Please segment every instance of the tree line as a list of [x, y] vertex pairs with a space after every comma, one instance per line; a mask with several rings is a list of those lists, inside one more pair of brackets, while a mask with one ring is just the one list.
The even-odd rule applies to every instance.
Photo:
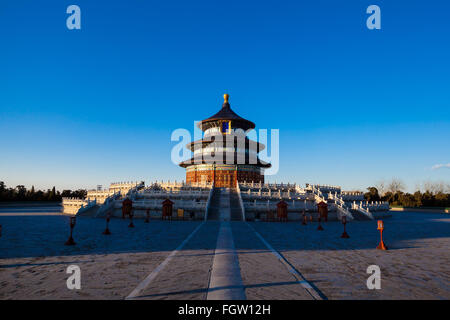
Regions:
[[57, 191], [55, 187], [51, 189], [43, 190], [35, 190], [34, 186], [28, 190], [24, 185], [19, 185], [14, 188], [10, 187], [8, 188], [3, 181], [0, 181], [0, 201], [6, 202], [7, 201], [55, 201], [53, 202], [62, 201], [62, 197], [67, 197], [84, 198], [88, 191], [81, 189], [73, 191], [69, 190]]
[[404, 192], [405, 187], [402, 181], [397, 179], [392, 179], [392, 181], [388, 184], [381, 182], [375, 186], [367, 188], [368, 192], [364, 194], [366, 201], [386, 201], [393, 206], [416, 207], [450, 207], [450, 185], [440, 182], [425, 182], [422, 187], [417, 186], [418, 190], [413, 193]]
[[[397, 179], [393, 179], [389, 184], [381, 182], [374, 186], [367, 188], [368, 192], [364, 194], [366, 201], [387, 201], [391, 205], [395, 206], [416, 207], [450, 207], [450, 186], [441, 182], [437, 183], [426, 182], [422, 188], [423, 190], [418, 190], [412, 194], [403, 191], [405, 187], [403, 183]], [[0, 201], [62, 201], [63, 197], [85, 198], [87, 191], [83, 189], [79, 189], [74, 191], [70, 190], [57, 191], [55, 187], [45, 190], [35, 190], [34, 186], [28, 190], [24, 185], [19, 185], [14, 188], [10, 187], [8, 188], [3, 181], [0, 181]]]

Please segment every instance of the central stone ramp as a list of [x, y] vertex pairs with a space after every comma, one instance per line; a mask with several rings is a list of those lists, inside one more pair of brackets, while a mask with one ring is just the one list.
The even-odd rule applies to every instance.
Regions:
[[221, 189], [219, 188], [214, 188], [211, 199], [210, 205], [208, 209], [207, 218], [207, 220], [219, 220], [220, 199], [221, 193]]
[[208, 210], [207, 220], [224, 221], [243, 221], [243, 213], [239, 201], [239, 196], [236, 189], [222, 188], [214, 188], [212, 196], [210, 206]]
[[214, 188], [209, 209], [208, 210], [207, 220], [224, 221], [230, 221], [230, 189], [226, 188]]
[[231, 189], [230, 192], [230, 212], [231, 220], [234, 221], [244, 221], [244, 216], [239, 201], [239, 196], [236, 189]]
[[245, 290], [242, 282], [238, 257], [235, 250], [234, 242], [230, 222], [226, 221], [222, 222], [221, 221], [212, 268], [207, 298], [209, 300], [246, 300]]

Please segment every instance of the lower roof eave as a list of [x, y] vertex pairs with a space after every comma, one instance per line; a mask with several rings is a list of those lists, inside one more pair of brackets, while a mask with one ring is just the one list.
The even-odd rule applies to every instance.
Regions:
[[[272, 164], [268, 163], [262, 163], [260, 162], [255, 164], [251, 163], [243, 163], [239, 164], [229, 163], [224, 162], [226, 163], [219, 163], [216, 165], [237, 165], [254, 166], [262, 168], [270, 168]], [[197, 163], [195, 163], [190, 160], [179, 163], [180, 168], [181, 167], [186, 168], [191, 166], [208, 164], [213, 165], [217, 163], [209, 163], [204, 161]]]

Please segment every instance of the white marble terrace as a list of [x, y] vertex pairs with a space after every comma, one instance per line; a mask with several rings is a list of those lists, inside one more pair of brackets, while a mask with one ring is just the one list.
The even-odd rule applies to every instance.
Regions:
[[349, 220], [353, 220], [352, 209], [359, 212], [370, 219], [375, 219], [370, 211], [385, 211], [389, 210], [389, 204], [386, 202], [373, 202], [369, 203], [364, 200], [364, 193], [357, 191], [342, 191], [340, 186], [308, 184], [303, 188], [297, 184], [269, 183], [251, 183], [240, 183], [238, 187], [247, 218], [251, 214], [255, 216], [265, 216], [269, 211], [276, 212], [277, 203], [282, 200], [288, 204], [288, 219], [300, 219], [300, 215], [304, 212], [317, 212], [317, 204], [322, 201], [328, 204], [328, 209], [332, 216], [340, 220], [345, 215]]
[[[108, 213], [114, 216], [121, 216], [122, 201], [126, 196], [133, 201], [134, 214], [136, 217], [145, 216], [148, 209], [152, 217], [161, 217], [162, 201], [169, 198], [173, 203], [174, 212], [182, 208], [186, 215], [202, 218], [207, 210], [214, 185], [206, 183], [194, 183], [188, 184], [183, 181], [156, 181], [146, 186], [141, 182], [112, 183], [107, 190], [89, 190], [86, 199], [63, 198], [64, 213], [71, 214], [83, 214], [101, 217]], [[298, 220], [303, 212], [311, 213], [317, 211], [317, 204], [322, 201], [328, 204], [328, 209], [332, 218], [340, 219], [345, 215], [349, 221], [353, 219], [352, 212], [358, 212], [370, 219], [374, 219], [373, 212], [389, 210], [389, 204], [385, 202], [368, 202], [364, 200], [364, 193], [356, 191], [342, 191], [340, 186], [308, 184], [303, 187], [295, 183], [239, 183], [237, 188], [240, 204], [247, 218], [252, 219], [257, 216], [266, 215], [269, 211], [276, 212], [277, 203], [283, 199], [288, 205], [289, 220]]]

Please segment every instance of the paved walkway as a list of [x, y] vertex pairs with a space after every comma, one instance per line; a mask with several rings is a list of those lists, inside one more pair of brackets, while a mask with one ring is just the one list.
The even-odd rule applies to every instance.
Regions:
[[134, 299], [154, 299], [158, 300], [175, 299], [198, 300], [205, 300], [208, 292], [208, 285], [211, 273], [216, 246], [220, 223], [215, 221], [207, 221], [200, 228], [185, 245], [184, 247], [177, 251], [172, 260], [159, 271], [157, 276], [150, 282], [145, 284], [145, 288]]
[[230, 222], [221, 222], [212, 268], [211, 275], [207, 298], [209, 300], [245, 300], [246, 296], [241, 277], [241, 274], [238, 257], [236, 253]]
[[[379, 240], [376, 221], [355, 221], [346, 226], [351, 239], [341, 239], [342, 225], [338, 223], [323, 223], [325, 231], [318, 231], [316, 222], [303, 227], [300, 223], [277, 223], [229, 221], [153, 221], [146, 223], [141, 219], [136, 219], [134, 228], [128, 228], [128, 221], [114, 218], [110, 224], [111, 236], [103, 236], [105, 225], [104, 219], [78, 218], [74, 234], [76, 246], [64, 246], [68, 233], [68, 217], [47, 215], [23, 216], [19, 213], [0, 217], [4, 232], [0, 241], [0, 299], [123, 299], [138, 287], [137, 299], [190, 299], [201, 300], [214, 297], [209, 294], [221, 292], [211, 288], [236, 289], [248, 299], [315, 299], [308, 285], [328, 299], [450, 299], [450, 251], [450, 216], [442, 214], [402, 212], [385, 221], [385, 241], [390, 251], [375, 250]], [[73, 264], [78, 265], [82, 270], [81, 290], [68, 290], [66, 268]], [[366, 285], [368, 266], [374, 264], [381, 267], [381, 290], [369, 290]], [[223, 274], [220, 267], [227, 264], [229, 281], [226, 285], [215, 284]], [[228, 256], [226, 264], [219, 257], [224, 254]], [[198, 231], [186, 240], [198, 226]], [[242, 283], [234, 282], [240, 276]], [[274, 249], [274, 253], [264, 242]], [[170, 254], [177, 248], [176, 254]]]
[[[201, 226], [198, 234], [192, 235], [186, 240], [130, 294], [129, 298], [160, 299], [197, 299], [218, 300], [238, 300], [266, 298], [271, 295], [281, 299], [322, 299], [321, 293], [311, 286], [302, 275], [252, 227], [245, 222], [230, 222], [232, 209], [229, 189], [221, 189], [215, 194], [214, 205], [210, 212], [209, 221]], [[236, 251], [234, 236], [238, 238], [239, 251]], [[183, 272], [177, 271], [183, 266], [190, 266]], [[189, 246], [194, 246], [198, 250], [190, 252]], [[240, 263], [245, 266], [241, 269]]]
[[237, 255], [239, 260], [242, 280], [245, 287], [246, 296], [249, 300], [272, 299], [297, 300], [297, 299], [306, 300], [316, 299], [319, 295], [313, 296], [302, 286], [301, 279], [298, 279], [283, 263], [276, 254], [269, 249], [266, 244], [262, 242], [249, 224], [242, 222], [233, 222], [232, 227]]

